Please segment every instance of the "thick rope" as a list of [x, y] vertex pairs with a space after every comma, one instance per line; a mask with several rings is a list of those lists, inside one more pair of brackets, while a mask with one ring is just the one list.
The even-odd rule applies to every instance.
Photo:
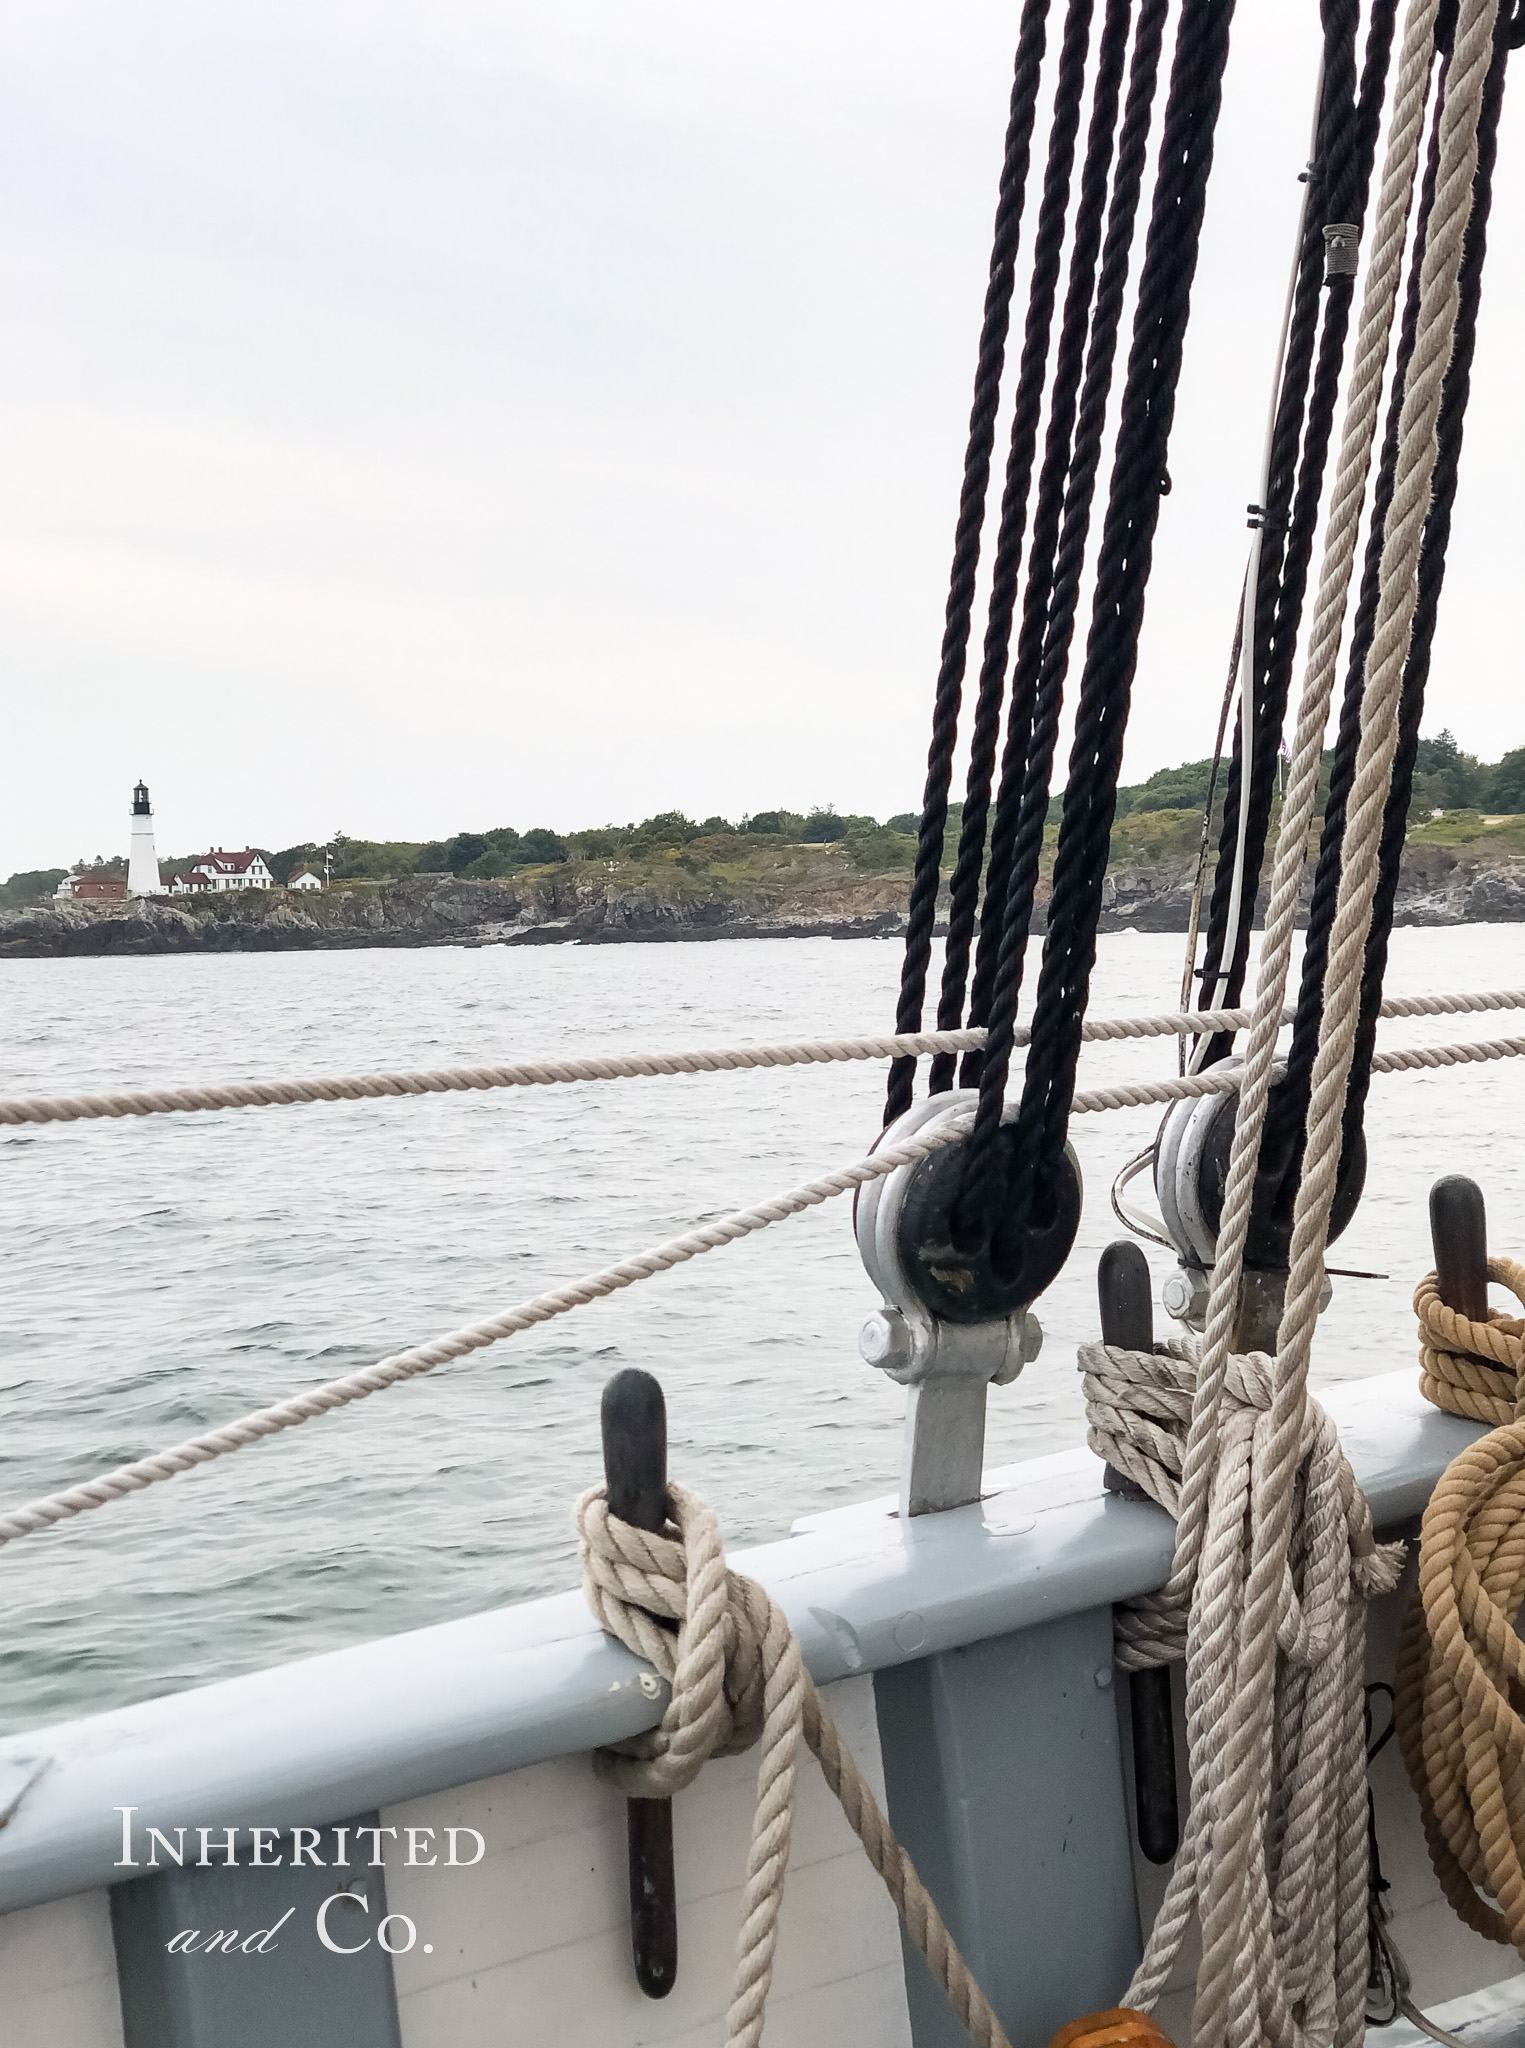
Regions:
[[[1003, 1200], [989, 1172], [986, 1210], [992, 1268], [999, 1277], [1019, 1270], [1028, 1222], [1048, 1204], [1061, 1165], [1080, 1049], [1079, 1024], [1087, 1005], [1121, 760], [1160, 505], [1169, 486], [1167, 460], [1227, 54], [1233, 0], [1182, 0], [1108, 499], [1096, 567], [1096, 589], [1083, 666], [1024, 1081]], [[991, 1099], [1000, 1099], [1004, 1077], [989, 1059], [981, 1078], [981, 1127], [988, 1129]]]
[[[1525, 1362], [1525, 1320], [1490, 1309], [1487, 1322], [1476, 1323], [1443, 1303], [1433, 1271], [1422, 1280], [1413, 1299], [1421, 1336], [1421, 1392], [1435, 1405], [1451, 1413], [1503, 1428], [1522, 1418], [1520, 1381]], [[1488, 1279], [1506, 1287], [1525, 1305], [1525, 1266], [1509, 1258], [1488, 1259]]]
[[[1226, 1476], [1250, 1469], [1241, 1431], [1225, 1421], [1232, 1330], [1306, 837], [1369, 465], [1414, 175], [1436, 10], [1432, 0], [1415, 0], [1408, 17], [1303, 699], [1283, 819], [1213, 1281], [1180, 1483], [1177, 1558], [1164, 1604], [1191, 1597], [1193, 1639], [1232, 1641], [1233, 1687], [1216, 1700], [1209, 1740], [1193, 1753], [1192, 1855], [1151, 1936], [1142, 1975], [1157, 1986], [1178, 1949], [1192, 1904], [1201, 1920], [1203, 1949], [1194, 2019], [1195, 2048], [1248, 2048], [1259, 2039], [1290, 2037], [1280, 1929], [1273, 1930], [1264, 1887], [1267, 1848], [1280, 1826], [1275, 1796], [1278, 1624], [1295, 1536], [1298, 1466], [1308, 1420], [1307, 1370], [1340, 1149], [1342, 1113], [1358, 1018], [1361, 968], [1377, 874], [1377, 853], [1396, 737], [1397, 695], [1414, 603], [1414, 577], [1435, 455], [1435, 422], [1458, 309], [1457, 279], [1470, 203], [1481, 90], [1493, 32], [1494, 0], [1463, 0], [1442, 124], [1441, 167], [1422, 269], [1420, 315], [1400, 423], [1399, 456], [1384, 547], [1379, 607], [1363, 701], [1360, 745], [1311, 1092], [1304, 1172], [1295, 1207], [1286, 1306], [1272, 1373], [1269, 1418], [1253, 1469], [1247, 1573], [1241, 1534], [1227, 1558], [1217, 1549], [1215, 1505]], [[1350, 1659], [1334, 1698], [1346, 1724], [1337, 1819], [1321, 1850], [1319, 1883], [1333, 1887], [1332, 1943], [1321, 1948], [1304, 2029], [1343, 2048], [1355, 2048], [1364, 2026], [1367, 1924], [1364, 1758], [1360, 1745], [1360, 1617], [1349, 1628]], [[1242, 1588], [1225, 1611], [1222, 1573]]]
[[[956, 529], [917, 849], [910, 896], [896, 1027], [901, 1035], [919, 1031], [940, 885], [941, 859], [983, 528], [1034, 122], [1046, 44], [1048, 0], [1024, 0], [1020, 23]], [[915, 1064], [909, 1056], [892, 1064], [884, 1122], [890, 1123], [910, 1106]]]
[[610, 1514], [602, 1486], [585, 1493], [576, 1507], [586, 1599], [601, 1627], [655, 1667], [672, 1691], [658, 1728], [595, 1756], [600, 1775], [631, 1797], [670, 1797], [693, 1782], [709, 1756], [737, 1753], [760, 1743], [757, 1799], [742, 1898], [742, 1920], [725, 2039], [728, 2048], [756, 2048], [762, 2037], [790, 1844], [796, 1756], [802, 1735], [916, 1945], [977, 2048], [1009, 2048], [1008, 2039], [820, 1700], [784, 1612], [760, 1584], [726, 1568], [717, 1518], [697, 1495], [669, 1486], [669, 1531], [649, 1534]]
[[[702, 1073], [720, 1073], [869, 1060], [980, 1047], [986, 1039], [983, 1028], [666, 1053], [595, 1056], [341, 1078], [227, 1084], [0, 1100], [0, 1126], [345, 1101]], [[1237, 1030], [1250, 1020], [1247, 1011], [1181, 1012], [1087, 1021], [1082, 1032], [1088, 1042]], [[1387, 999], [1381, 1008], [1384, 1017], [1474, 1013], [1525, 1007], [1525, 990]], [[1025, 1025], [1016, 1032], [1016, 1044], [1026, 1044], [1030, 1033]]]
[[[1442, 118], [1440, 171], [1422, 266], [1420, 316], [1400, 422], [1399, 457], [1384, 546], [1380, 599], [1362, 704], [1361, 737], [1348, 814], [1345, 854], [1324, 987], [1324, 1017], [1312, 1076], [1303, 1174], [1297, 1190], [1284, 1314], [1278, 1339], [1265, 1461], [1256, 1475], [1251, 1549], [1236, 1674], [1214, 1765], [1223, 1776], [1213, 1818], [1208, 1881], [1201, 1915], [1203, 1950], [1194, 2020], [1196, 2048], [1247, 2048], [1274, 2011], [1275, 1978], [1243, 1968], [1247, 1941], [1261, 1924], [1255, 1862], [1272, 1762], [1277, 1610], [1293, 1529], [1298, 1450], [1305, 1424], [1308, 1368], [1341, 1148], [1344, 1105], [1358, 1022], [1362, 967], [1378, 873], [1378, 851], [1396, 744], [1399, 695], [1416, 599], [1416, 574], [1436, 457], [1436, 423], [1459, 310], [1458, 278], [1471, 202], [1482, 89], [1490, 57], [1497, 0], [1461, 0]], [[1351, 1945], [1335, 1950], [1333, 2040], [1353, 2044], [1363, 2032], [1367, 1924], [1365, 1815], [1346, 1800], [1334, 1842], [1339, 1926], [1354, 1923]], [[1361, 1690], [1358, 1670], [1347, 1676], [1347, 1713]]]
[[[1246, 1842], [1248, 1903], [1239, 1974], [1253, 2028], [1238, 2023], [1236, 2034], [1256, 2042], [1328, 2041], [1335, 2036], [1336, 1987], [1366, 1966], [1365, 1873], [1332, 1856], [1358, 1814], [1365, 1846], [1365, 1753], [1360, 1706], [1366, 1600], [1398, 1583], [1403, 1546], [1376, 1546], [1368, 1508], [1325, 1410], [1310, 1398], [1303, 1408], [1296, 1458], [1299, 1503], [1273, 1610], [1274, 1638], [1282, 1654], [1266, 1764], [1271, 1787]], [[1232, 1358], [1224, 1382], [1220, 1457], [1214, 1470], [1199, 1578], [1189, 1628], [1186, 1603], [1118, 1616], [1117, 1661], [1136, 1670], [1185, 1657], [1187, 1727], [1194, 1797], [1185, 1835], [1140, 1968], [1124, 1997], [1127, 2006], [1150, 2010], [1169, 1979], [1189, 1920], [1209, 1896], [1225, 1803], [1234, 1788], [1219, 1765], [1225, 1710], [1245, 1682], [1244, 1629], [1260, 1475], [1274, 1448], [1273, 1361], [1261, 1352]], [[1151, 1354], [1093, 1343], [1080, 1351], [1091, 1447], [1173, 1515], [1179, 1514], [1184, 1456], [1202, 1344], [1188, 1339]]]
[[[1093, 0], [1068, 0], [1059, 57], [1047, 160], [1033, 246], [1033, 264], [990, 588], [989, 606], [970, 741], [970, 757], [956, 859], [948, 894], [948, 918], [937, 1027], [954, 1029], [962, 1023], [964, 986], [978, 903], [987, 819], [1038, 432], [1047, 377], [1053, 314], [1066, 232], [1072, 168], [1087, 69]], [[946, 1053], [933, 1063], [932, 1093], [952, 1088], [955, 1059]], [[1116, 40], [1125, 46], [1127, 21], [1124, 10]]]
[[[1525, 1726], [1514, 1704], [1525, 1697], [1525, 1647], [1514, 1630], [1525, 1588], [1525, 1321], [1490, 1309], [1486, 1321], [1472, 1321], [1441, 1302], [1433, 1272], [1421, 1282], [1415, 1298], [1421, 1338], [1421, 1390], [1445, 1411], [1498, 1425], [1454, 1460], [1436, 1487], [1422, 1522], [1417, 1596], [1410, 1605], [1399, 1656], [1394, 1719], [1406, 1767], [1417, 1795], [1432, 1865], [1449, 1902], [1469, 1928], [1525, 1953], [1525, 1772]], [[1525, 1305], [1525, 1265], [1492, 1257], [1488, 1279], [1507, 1287]]]
[[1218, 1445], [1218, 1411], [1230, 1354], [1261, 1139], [1282, 1016], [1310, 825], [1374, 438], [1421, 132], [1437, 0], [1415, 0], [1406, 25], [1333, 498], [1326, 528], [1324, 561], [1273, 870], [1253, 1015], [1241, 1070], [1238, 1106], [1192, 1418], [1185, 1454], [1175, 1562], [1162, 1598], [1169, 1604], [1188, 1596], [1196, 1578]]

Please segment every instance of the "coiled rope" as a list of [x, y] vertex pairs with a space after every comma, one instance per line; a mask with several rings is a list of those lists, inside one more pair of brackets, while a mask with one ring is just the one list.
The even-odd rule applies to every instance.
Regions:
[[595, 1756], [600, 1775], [631, 1798], [670, 1797], [693, 1782], [710, 1756], [734, 1754], [760, 1743], [757, 1798], [742, 1899], [742, 1921], [725, 2037], [727, 2048], [756, 2048], [762, 2037], [790, 1844], [796, 1761], [802, 1736], [920, 1953], [978, 2048], [1010, 2048], [1006, 2035], [822, 1703], [783, 1610], [759, 1583], [727, 1569], [717, 1519], [700, 1497], [673, 1483], [668, 1490], [669, 1530], [650, 1534], [610, 1514], [603, 1486], [583, 1494], [576, 1511], [587, 1602], [601, 1627], [654, 1666], [671, 1687], [671, 1697], [657, 1729]]
[[[1440, 1297], [1435, 1272], [1422, 1279], [1413, 1300], [1421, 1336], [1421, 1392], [1435, 1405], [1453, 1414], [1502, 1427], [1521, 1419], [1521, 1372], [1525, 1365], [1525, 1320], [1490, 1309], [1488, 1321], [1479, 1324], [1447, 1306]], [[1488, 1281], [1508, 1288], [1525, 1306], [1525, 1266], [1509, 1258], [1489, 1257]]]
[[[223, 1084], [40, 1097], [0, 1098], [0, 1127], [136, 1116], [306, 1104], [705, 1073], [723, 1073], [901, 1057], [918, 1053], [963, 1050], [984, 1044], [985, 1031], [972, 1029], [687, 1051], [588, 1056], [340, 1078]], [[1242, 1010], [1203, 1013], [1184, 1010], [1145, 1016], [1087, 1020], [1081, 1033], [1088, 1043], [1239, 1029], [1251, 1016]], [[1525, 1008], [1525, 989], [1392, 998], [1382, 1004], [1383, 1017], [1433, 1016]], [[1016, 1043], [1025, 1045], [1031, 1032], [1024, 1026], [1016, 1032]]]
[[[1446, 1411], [1500, 1425], [1454, 1460], [1436, 1487], [1422, 1522], [1417, 1596], [1410, 1605], [1398, 1661], [1395, 1722], [1405, 1765], [1418, 1798], [1429, 1855], [1445, 1896], [1466, 1925], [1487, 1938], [1525, 1951], [1525, 1784], [1519, 1767], [1525, 1754], [1525, 1726], [1515, 1704], [1525, 1697], [1525, 1649], [1514, 1629], [1525, 1591], [1525, 1323], [1491, 1308], [1486, 1322], [1473, 1321], [1442, 1303], [1433, 1272], [1421, 1282], [1414, 1301], [1421, 1334], [1421, 1388], [1427, 1398]], [[1525, 1304], [1525, 1267], [1510, 1259], [1489, 1258], [1487, 1275]]]

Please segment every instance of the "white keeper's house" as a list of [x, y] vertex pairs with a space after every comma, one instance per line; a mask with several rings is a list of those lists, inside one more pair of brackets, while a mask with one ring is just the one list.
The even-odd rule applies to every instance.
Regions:
[[172, 875], [169, 880], [169, 894], [183, 894], [224, 891], [238, 889], [270, 889], [273, 885], [273, 876], [262, 855], [253, 848], [234, 851], [216, 848]]

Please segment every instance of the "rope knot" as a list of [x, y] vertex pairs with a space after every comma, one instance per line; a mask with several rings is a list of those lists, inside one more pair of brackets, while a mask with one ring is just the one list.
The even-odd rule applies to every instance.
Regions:
[[585, 1493], [576, 1507], [586, 1599], [600, 1626], [653, 1666], [672, 1691], [659, 1727], [596, 1755], [599, 1773], [630, 1797], [668, 1797], [692, 1783], [710, 1756], [744, 1752], [763, 1736], [771, 1681], [793, 1703], [794, 1733], [799, 1734], [800, 1656], [783, 1613], [758, 1584], [726, 1568], [717, 1519], [700, 1497], [675, 1484], [669, 1487], [667, 1528], [646, 1532], [611, 1515], [602, 1486]]
[[[1364, 1599], [1397, 1585], [1403, 1547], [1376, 1545], [1368, 1504], [1343, 1453], [1335, 1426], [1317, 1399], [1306, 1395], [1296, 1453], [1296, 1528], [1283, 1575], [1276, 1620], [1276, 1640], [1291, 1663], [1309, 1666], [1325, 1656], [1350, 1598]], [[1203, 1347], [1200, 1339], [1184, 1339], [1147, 1353], [1095, 1342], [1079, 1348], [1090, 1447], [1179, 1521], [1186, 1450]], [[1259, 1474], [1272, 1452], [1274, 1362], [1265, 1352], [1229, 1354], [1225, 1370], [1219, 1431], [1219, 1465], [1211, 1513], [1222, 1542], [1239, 1530], [1249, 1544]], [[1125, 1668], [1144, 1668], [1184, 1657], [1194, 1587], [1142, 1596], [1117, 1612], [1117, 1658]]]
[[725, 2048], [760, 2048], [790, 1844], [797, 1752], [804, 1739], [921, 1954], [977, 2048], [1010, 2048], [1009, 2041], [819, 1698], [784, 1612], [761, 1585], [726, 1568], [717, 1517], [696, 1494], [670, 1483], [665, 1528], [648, 1533], [610, 1514], [602, 1485], [583, 1494], [576, 1509], [586, 1600], [600, 1626], [656, 1668], [672, 1691], [658, 1728], [594, 1755], [597, 1772], [631, 1798], [669, 1797], [694, 1781], [707, 1758], [761, 1745], [756, 1802]]

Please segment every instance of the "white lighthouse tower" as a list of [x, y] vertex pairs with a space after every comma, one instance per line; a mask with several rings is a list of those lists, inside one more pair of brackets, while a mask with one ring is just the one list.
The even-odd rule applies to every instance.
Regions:
[[131, 821], [131, 834], [126, 893], [129, 897], [159, 894], [160, 890], [160, 876], [155, 850], [151, 807], [146, 784], [140, 780], [134, 788]]

